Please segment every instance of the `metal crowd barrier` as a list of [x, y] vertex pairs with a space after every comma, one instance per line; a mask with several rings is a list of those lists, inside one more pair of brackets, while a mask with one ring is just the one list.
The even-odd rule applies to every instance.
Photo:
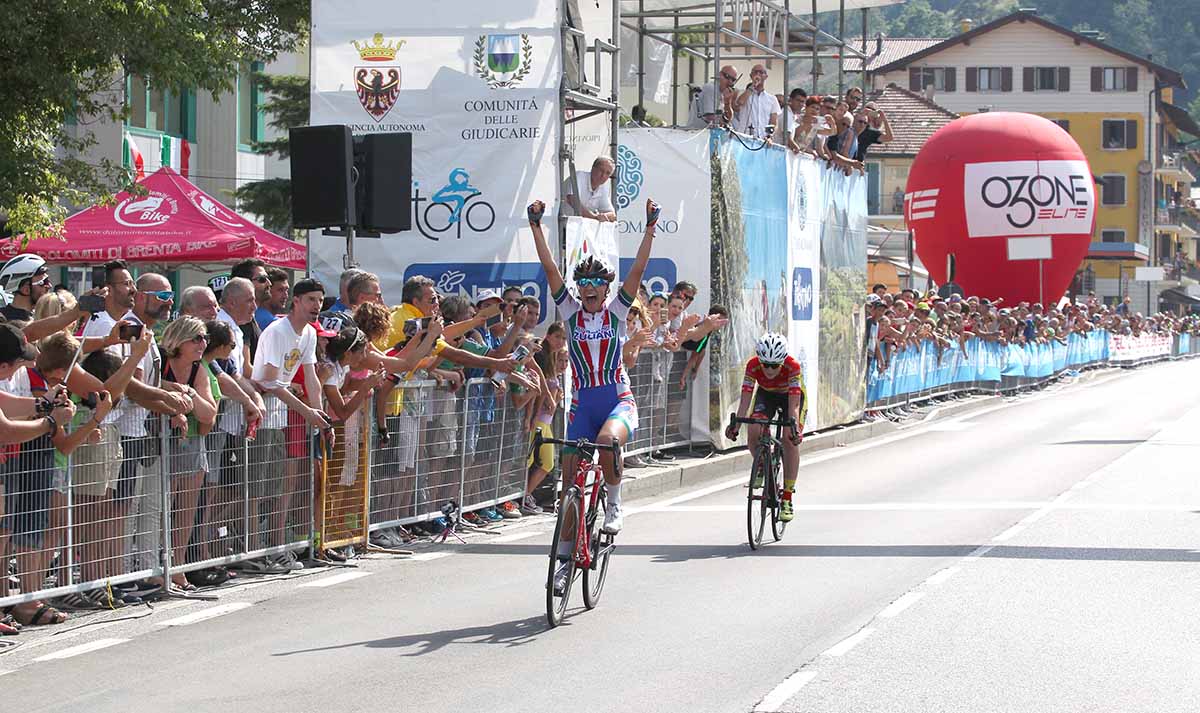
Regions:
[[[67, 456], [57, 452], [46, 438], [4, 449], [2, 470], [5, 484], [3, 538], [7, 538], [16, 561], [16, 581], [0, 592], [0, 606], [64, 596], [66, 605], [89, 605], [73, 597], [123, 583], [151, 578], [167, 579], [194, 570], [301, 550], [308, 546], [313, 532], [313, 470], [315, 442], [305, 424], [271, 396], [265, 399], [270, 414], [253, 441], [215, 429], [207, 437], [171, 427], [168, 417], [152, 416], [146, 420], [148, 435], [141, 435], [118, 416], [101, 426], [97, 436]], [[74, 427], [90, 419], [90, 411], [80, 408]]]
[[972, 392], [1009, 393], [1044, 385], [1070, 371], [1104, 365], [1127, 366], [1200, 354], [1200, 338], [1194, 339], [1189, 335], [1144, 334], [1139, 337], [1112, 335], [1105, 330], [1096, 330], [1087, 334], [1072, 333], [1063, 343], [1005, 345], [972, 337], [964, 344], [954, 343], [939, 349], [930, 339], [894, 351], [882, 371], [873, 357], [868, 359], [866, 411], [883, 411], [939, 397]]
[[691, 385], [681, 385], [680, 380], [691, 352], [683, 351], [672, 352], [661, 349], [646, 349], [641, 352], [637, 362], [629, 372], [630, 386], [638, 405], [639, 424], [633, 439], [626, 446], [623, 453], [631, 456], [691, 444]]

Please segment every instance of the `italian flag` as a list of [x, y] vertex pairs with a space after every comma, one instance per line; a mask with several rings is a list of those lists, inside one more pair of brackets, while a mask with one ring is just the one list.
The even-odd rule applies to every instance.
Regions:
[[161, 165], [173, 168], [184, 177], [188, 177], [189, 171], [190, 146], [187, 140], [164, 135], [161, 140]]
[[135, 180], [141, 180], [145, 178], [145, 170], [144, 159], [133, 138], [128, 132], [124, 132], [123, 160], [125, 165], [134, 168], [136, 173]]

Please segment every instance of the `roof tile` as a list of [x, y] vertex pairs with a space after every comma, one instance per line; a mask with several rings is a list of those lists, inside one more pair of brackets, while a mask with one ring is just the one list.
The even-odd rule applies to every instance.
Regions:
[[869, 157], [914, 157], [934, 132], [960, 116], [918, 94], [890, 82], [884, 89], [869, 94], [866, 99], [886, 114], [891, 125], [894, 137], [892, 142], [871, 147]]

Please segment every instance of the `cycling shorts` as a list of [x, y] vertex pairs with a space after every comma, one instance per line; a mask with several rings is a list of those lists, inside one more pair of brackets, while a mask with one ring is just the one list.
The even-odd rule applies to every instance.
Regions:
[[619, 383], [581, 389], [576, 392], [571, 408], [567, 432], [567, 440], [587, 439], [594, 442], [605, 422], [613, 418], [623, 424], [631, 439], [638, 424], [637, 406], [628, 385]]
[[780, 420], [788, 417], [788, 394], [768, 391], [760, 387], [756, 391], [752, 412], [754, 418], [767, 419], [775, 419], [778, 413]]

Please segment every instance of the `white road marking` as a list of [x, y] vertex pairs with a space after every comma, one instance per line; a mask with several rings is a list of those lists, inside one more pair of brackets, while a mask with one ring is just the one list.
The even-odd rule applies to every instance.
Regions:
[[757, 704], [753, 710], [757, 713], [774, 713], [780, 710], [781, 706], [785, 703], [801, 689], [816, 677], [816, 672], [809, 670], [800, 670], [788, 677]]
[[890, 604], [877, 615], [878, 618], [893, 618], [898, 615], [924, 597], [924, 593], [913, 591], [907, 593]]
[[356, 571], [349, 571], [308, 582], [298, 585], [302, 587], [324, 588], [368, 576], [372, 573], [370, 572], [358, 570]]
[[434, 560], [450, 556], [454, 554], [453, 552], [438, 551], [440, 552], [429, 552], [417, 554], [399, 561], [419, 561], [421, 562]]
[[936, 586], [942, 584], [956, 574], [961, 569], [958, 567], [952, 566], [939, 571], [930, 577], [923, 583], [927, 586]]
[[495, 543], [499, 544], [513, 542], [541, 535], [550, 534], [540, 531], [533, 531], [531, 532], [522, 532], [501, 536], [484, 541], [484, 543]]
[[234, 602], [210, 607], [189, 614], [156, 623], [160, 626], [184, 626], [204, 621], [241, 610], [252, 606], [253, 602]]
[[[862, 503], [794, 504], [794, 511], [828, 512], [854, 511], [943, 511], [1034, 510], [1048, 505], [1051, 501], [998, 501], [994, 502], [980, 501], [933, 503], [926, 502]], [[641, 512], [693, 512], [704, 513], [741, 512], [745, 510], [745, 504], [735, 505], [694, 505], [648, 506]]]
[[64, 659], [114, 646], [129, 641], [129, 639], [117, 638], [109, 638], [107, 639], [101, 639], [65, 649], [38, 657], [33, 661], [40, 662]]
[[993, 541], [998, 542], [1004, 542], [1014, 537], [1025, 529], [1024, 525], [1020, 523], [1017, 523], [999, 534], [992, 538]]
[[876, 630], [871, 627], [866, 627], [827, 650], [822, 655], [837, 657], [843, 656], [868, 637]]
[[932, 424], [928, 430], [932, 432], [959, 432], [967, 430], [978, 425], [977, 423], [969, 421], [950, 421], [948, 422]]

